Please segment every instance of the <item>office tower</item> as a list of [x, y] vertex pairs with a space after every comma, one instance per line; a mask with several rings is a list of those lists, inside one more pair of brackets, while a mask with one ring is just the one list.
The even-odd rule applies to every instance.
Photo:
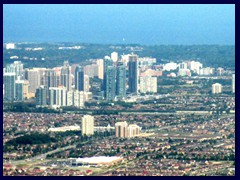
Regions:
[[235, 74], [233, 74], [232, 77], [232, 93], [235, 93]]
[[215, 94], [223, 92], [222, 91], [222, 85], [218, 83], [216, 83], [212, 85], [212, 93]]
[[46, 106], [47, 104], [47, 93], [48, 91], [47, 86], [42, 85], [40, 86], [36, 89], [36, 105], [39, 106]]
[[90, 83], [89, 76], [88, 75], [84, 75], [84, 92], [89, 92], [90, 87]]
[[3, 75], [4, 85], [4, 100], [7, 101], [11, 101], [15, 100], [16, 91], [15, 87], [16, 89], [15, 83], [16, 75], [17, 74], [8, 72]]
[[50, 87], [49, 90], [50, 91], [49, 94], [49, 105], [53, 107], [54, 108], [65, 106], [67, 105], [67, 91], [66, 87], [62, 86], [58, 87]]
[[69, 61], [64, 61], [64, 62], [63, 66], [61, 70], [61, 74], [60, 79], [61, 85], [63, 85], [68, 91], [71, 90], [72, 84], [71, 68], [71, 67], [68, 62]]
[[102, 90], [104, 91], [104, 95], [106, 98], [106, 89], [107, 87], [106, 82], [107, 72], [108, 66], [113, 66], [113, 61], [111, 59], [105, 58], [104, 57], [103, 64], [104, 62], [103, 66], [104, 64], [103, 68], [104, 66], [103, 71], [104, 73], [103, 86]]
[[77, 66], [75, 70], [75, 74], [74, 78], [75, 84], [75, 89], [79, 91], [84, 91], [84, 71], [83, 67], [79, 66]]
[[117, 62], [118, 60], [118, 53], [116, 52], [112, 52], [111, 55], [111, 59], [114, 61], [112, 62]]
[[140, 127], [138, 125], [134, 124], [130, 124], [128, 127], [128, 138], [134, 137], [139, 134], [140, 134]]
[[24, 80], [20, 80], [20, 76], [18, 79], [18, 80], [15, 81], [16, 90], [16, 94], [15, 99], [17, 101], [23, 101], [24, 99]]
[[138, 56], [133, 54], [129, 56], [129, 60], [128, 65], [129, 68], [128, 73], [128, 84], [129, 88], [128, 91], [133, 94], [137, 94], [138, 90]]
[[14, 73], [15, 73], [16, 77], [17, 80], [17, 77], [20, 77], [20, 79], [23, 79], [23, 74], [24, 70], [23, 69], [23, 65], [21, 61], [15, 61], [11, 64], [8, 64], [6, 67], [5, 72]]
[[118, 63], [117, 69], [116, 82], [116, 95], [120, 98], [125, 98], [126, 96], [126, 70], [124, 65], [122, 64], [124, 63]]
[[35, 96], [36, 89], [39, 85], [40, 87], [40, 75], [38, 69], [31, 69], [27, 70], [27, 78], [29, 79], [27, 79], [29, 82], [29, 93], [33, 93]]
[[85, 135], [89, 136], [94, 134], [94, 117], [90, 115], [84, 115], [82, 118], [82, 135]]
[[115, 77], [115, 67], [113, 66], [109, 66], [107, 67], [106, 78], [106, 100], [111, 101], [115, 99], [116, 86]]
[[116, 137], [118, 137], [127, 138], [128, 136], [128, 125], [126, 121], [122, 122], [119, 122], [115, 123], [115, 133]]
[[99, 59], [97, 60], [98, 70], [98, 77], [99, 79], [103, 79], [104, 77], [104, 64], [103, 59]]
[[141, 76], [140, 79], [140, 93], [157, 93], [157, 77], [147, 76]]

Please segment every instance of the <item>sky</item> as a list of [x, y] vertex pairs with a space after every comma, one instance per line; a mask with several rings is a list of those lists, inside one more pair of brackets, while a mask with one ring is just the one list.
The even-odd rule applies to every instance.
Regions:
[[74, 42], [87, 43], [110, 44], [134, 44], [132, 43], [147, 45], [182, 45], [205, 44], [235, 45], [235, 5], [227, 4], [219, 4], [187, 5], [181, 4], [177, 5], [171, 4], [115, 4], [53, 4], [3, 4], [3, 38], [4, 42]]

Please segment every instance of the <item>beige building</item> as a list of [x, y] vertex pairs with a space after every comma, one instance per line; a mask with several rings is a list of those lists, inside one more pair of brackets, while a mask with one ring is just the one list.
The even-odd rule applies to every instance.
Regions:
[[212, 85], [212, 93], [215, 94], [223, 92], [222, 91], [222, 85], [218, 83], [216, 83]]
[[140, 127], [138, 125], [134, 124], [132, 124], [128, 125], [126, 121], [122, 122], [117, 122], [115, 125], [115, 133], [116, 137], [129, 138], [133, 137], [139, 134], [140, 132]]
[[147, 76], [141, 76], [140, 79], [140, 93], [157, 93], [157, 77]]
[[103, 79], [104, 77], [104, 64], [103, 59], [99, 59], [97, 60], [98, 70], [98, 77], [99, 79]]
[[87, 136], [95, 134], [94, 133], [94, 117], [90, 115], [84, 115], [82, 118], [82, 135], [87, 135]]

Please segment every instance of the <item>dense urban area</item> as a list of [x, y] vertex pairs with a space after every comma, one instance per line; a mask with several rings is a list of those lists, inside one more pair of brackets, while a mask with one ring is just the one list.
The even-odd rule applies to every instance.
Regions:
[[4, 43], [3, 56], [4, 60], [3, 79], [3, 176], [10, 176], [223, 176], [235, 176], [235, 81], [234, 46], [155, 46], [151, 47], [138, 45], [105, 45], [58, 43], [53, 44], [33, 43]]

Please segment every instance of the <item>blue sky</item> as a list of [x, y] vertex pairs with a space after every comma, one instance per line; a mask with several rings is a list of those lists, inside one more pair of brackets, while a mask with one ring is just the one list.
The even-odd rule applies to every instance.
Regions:
[[23, 41], [38, 42], [74, 42], [97, 43], [137, 43], [150, 45], [159, 44], [227, 44], [235, 44], [235, 5], [175, 5], [159, 4], [149, 5], [145, 4], [119, 5], [110, 5], [106, 4], [94, 5], [58, 5], [54, 4], [42, 5], [21, 5], [5, 4], [3, 7], [3, 33], [4, 41], [8, 41], [19, 42]]

